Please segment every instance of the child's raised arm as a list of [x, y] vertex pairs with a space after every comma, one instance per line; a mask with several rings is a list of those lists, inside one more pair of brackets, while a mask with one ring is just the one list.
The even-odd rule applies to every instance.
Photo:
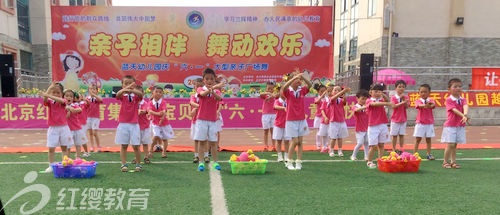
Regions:
[[350, 88], [346, 88], [344, 89], [330, 98], [330, 101], [332, 101], [336, 99], [347, 92], [350, 92], [351, 89]]
[[303, 76], [303, 74], [302, 72], [300, 78], [301, 76], [301, 78], [306, 84], [309, 90], [312, 86], [312, 85], [311, 81]]
[[291, 79], [289, 80], [285, 83], [280, 91], [280, 96], [285, 97], [284, 92], [285, 90], [289, 90], [288, 89], [293, 82], [294, 81], [300, 78], [301, 78], [302, 74], [300, 73], [296, 75]]
[[366, 105], [362, 105], [364, 106], [359, 107], [354, 110], [355, 112], [359, 112], [365, 110], [366, 110], [367, 106]]
[[286, 107], [281, 106], [277, 105], [274, 105], [274, 109], [277, 110], [285, 110], [286, 112]]
[[328, 91], [324, 91], [321, 96], [314, 99], [314, 103], [317, 104], [323, 99], [327, 92]]
[[190, 105], [195, 108], [198, 108], [199, 106], [200, 105], [195, 102], [190, 102]]
[[90, 91], [90, 96], [96, 98], [98, 102], [102, 102], [103, 99], [101, 99], [103, 98], [98, 95], [91, 92]]

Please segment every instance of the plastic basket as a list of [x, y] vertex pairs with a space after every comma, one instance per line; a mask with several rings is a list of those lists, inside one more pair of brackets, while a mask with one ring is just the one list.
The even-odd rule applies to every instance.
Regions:
[[51, 164], [55, 178], [90, 178], [94, 176], [95, 176], [96, 168], [98, 164], [97, 162], [91, 165], [69, 165], [65, 167], [60, 163], [55, 164]]
[[241, 175], [250, 174], [265, 174], [266, 168], [266, 166], [268, 162], [268, 160], [264, 160], [266, 161], [250, 162], [233, 162], [231, 161], [229, 162], [231, 166], [232, 174], [237, 174]]
[[413, 161], [407, 161], [407, 162], [400, 160], [392, 161], [385, 161], [378, 159], [377, 158], [378, 168], [379, 170], [383, 172], [395, 173], [396, 172], [418, 172], [421, 160]]

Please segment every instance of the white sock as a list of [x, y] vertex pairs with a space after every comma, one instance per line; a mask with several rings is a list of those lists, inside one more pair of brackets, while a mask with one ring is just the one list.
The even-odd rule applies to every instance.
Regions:
[[328, 144], [329, 140], [328, 142], [328, 136], [324, 136], [322, 137], [323, 143], [323, 148], [326, 148], [324, 149], [328, 148]]
[[321, 136], [317, 135], [316, 136], [316, 145], [317, 147], [321, 147], [321, 138], [322, 140]]
[[364, 151], [364, 154], [365, 158], [368, 158], [369, 148], [368, 142], [365, 142], [363, 147]]
[[208, 154], [208, 152], [204, 152], [204, 157], [208, 157], [209, 152]]
[[338, 152], [341, 153], [342, 151], [342, 149], [340, 148], [338, 148]]
[[284, 152], [284, 156], [287, 160], [288, 158], [288, 153], [286, 152]]
[[199, 153], [194, 153], [194, 156], [197, 157], [199, 156]]
[[352, 157], [356, 157], [357, 154], [359, 150], [363, 144], [359, 144], [359, 142], [355, 147], [353, 152]]

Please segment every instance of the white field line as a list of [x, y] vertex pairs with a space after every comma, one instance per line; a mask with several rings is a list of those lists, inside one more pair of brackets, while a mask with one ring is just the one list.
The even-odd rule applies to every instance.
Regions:
[[213, 169], [213, 163], [210, 163], [208, 171], [210, 172], [210, 188], [211, 198], [212, 214], [223, 215], [229, 215], [225, 197], [224, 190], [220, 173], [220, 171], [216, 170]]
[[[491, 158], [458, 158], [455, 160], [464, 161], [485, 161], [496, 160], [500, 160], [500, 157], [495, 157]], [[345, 162], [354, 162], [350, 160], [303, 160], [303, 162], [316, 163], [326, 163]], [[47, 162], [0, 162], [0, 165], [18, 165], [37, 164], [47, 164]], [[192, 162], [190, 161], [159, 161], [155, 162], [152, 163], [156, 164], [192, 164]], [[103, 164], [118, 164], [122, 162], [118, 161], [97, 161], [98, 163]], [[274, 160], [269, 160], [270, 163], [275, 163], [278, 161]], [[226, 163], [229, 161], [219, 161], [219, 163]], [[359, 161], [353, 161], [356, 162], [365, 162], [361, 160], [357, 160]], [[444, 159], [437, 159], [435, 160], [440, 160], [442, 161]]]

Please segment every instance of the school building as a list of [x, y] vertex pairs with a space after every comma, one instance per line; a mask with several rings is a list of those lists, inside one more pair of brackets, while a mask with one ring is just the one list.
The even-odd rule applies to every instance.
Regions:
[[45, 89], [51, 80], [52, 62], [52, 55], [51, 44], [52, 40], [51, 23], [51, 6], [100, 6], [104, 5], [108, 6], [112, 5], [112, 0], [0, 0], [0, 27], [0, 54], [12, 54], [14, 59], [14, 66], [16, 69], [17, 87]]

